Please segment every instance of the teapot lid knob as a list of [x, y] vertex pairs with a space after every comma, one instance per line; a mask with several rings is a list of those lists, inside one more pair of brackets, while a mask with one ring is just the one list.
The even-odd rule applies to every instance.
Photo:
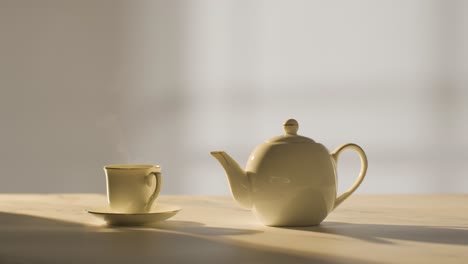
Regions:
[[298, 122], [294, 119], [289, 119], [282, 125], [284, 126], [284, 130], [287, 135], [297, 135], [297, 133], [299, 126]]

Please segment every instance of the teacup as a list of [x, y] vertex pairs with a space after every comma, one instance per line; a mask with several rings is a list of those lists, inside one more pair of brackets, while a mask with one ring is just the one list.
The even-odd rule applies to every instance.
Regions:
[[150, 210], [162, 187], [162, 178], [160, 166], [153, 165], [118, 164], [114, 165], [108, 165], [104, 167], [107, 181], [107, 195], [109, 204], [112, 211], [123, 213], [144, 213]]

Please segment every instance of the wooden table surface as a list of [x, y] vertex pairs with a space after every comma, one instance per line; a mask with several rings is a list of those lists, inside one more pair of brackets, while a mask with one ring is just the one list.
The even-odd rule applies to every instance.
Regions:
[[183, 208], [176, 216], [164, 222], [146, 227], [108, 227], [100, 220], [89, 214], [84, 210], [106, 204], [106, 196], [96, 194], [37, 195], [31, 194], [0, 194], [0, 263], [216, 263], [417, 263], [468, 263], [468, 195], [354, 195], [329, 215], [320, 226], [304, 228], [275, 228], [261, 225], [250, 211], [239, 208], [230, 197], [172, 196], [161, 196], [157, 202], [178, 205]]

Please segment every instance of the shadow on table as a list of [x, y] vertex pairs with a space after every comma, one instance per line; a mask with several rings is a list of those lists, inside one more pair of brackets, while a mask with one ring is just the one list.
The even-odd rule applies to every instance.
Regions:
[[372, 242], [391, 244], [392, 242], [385, 239], [394, 239], [421, 242], [460, 245], [468, 245], [468, 230], [454, 227], [450, 228], [446, 227], [430, 226], [396, 225], [374, 224], [356, 224], [336, 222], [325, 222], [318, 226], [311, 227], [289, 228], [293, 229], [339, 235], [360, 239]]
[[167, 220], [169, 221], [165, 221], [146, 226], [144, 227], [160, 230], [174, 231], [179, 232], [196, 235], [211, 236], [239, 235], [243, 235], [261, 233], [264, 231], [255, 230], [239, 229], [229, 228], [215, 227], [207, 226], [201, 223], [189, 221]]
[[[183, 263], [309, 263], [351, 263], [353, 259], [331, 258], [321, 254], [307, 255], [296, 252], [281, 252], [274, 249], [227, 239], [219, 235], [249, 235], [258, 231], [236, 229], [207, 227], [195, 222], [169, 221], [163, 224], [140, 228], [113, 228], [89, 226], [52, 219], [33, 216], [5, 213], [0, 213], [0, 263], [4, 264], [17, 263]], [[353, 261], [359, 263], [363, 261]]]

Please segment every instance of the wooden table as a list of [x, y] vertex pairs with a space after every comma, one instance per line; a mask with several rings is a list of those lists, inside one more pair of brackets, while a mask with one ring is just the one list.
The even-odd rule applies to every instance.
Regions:
[[308, 228], [274, 228], [261, 225], [251, 212], [239, 208], [230, 197], [164, 196], [158, 198], [158, 202], [179, 205], [184, 209], [171, 219], [153, 226], [124, 228], [107, 227], [100, 220], [85, 212], [85, 209], [107, 204], [105, 196], [96, 194], [41, 195], [17, 194], [0, 194], [0, 263], [202, 263], [403, 263], [468, 263], [468, 195], [355, 195], [330, 214], [322, 225]]

